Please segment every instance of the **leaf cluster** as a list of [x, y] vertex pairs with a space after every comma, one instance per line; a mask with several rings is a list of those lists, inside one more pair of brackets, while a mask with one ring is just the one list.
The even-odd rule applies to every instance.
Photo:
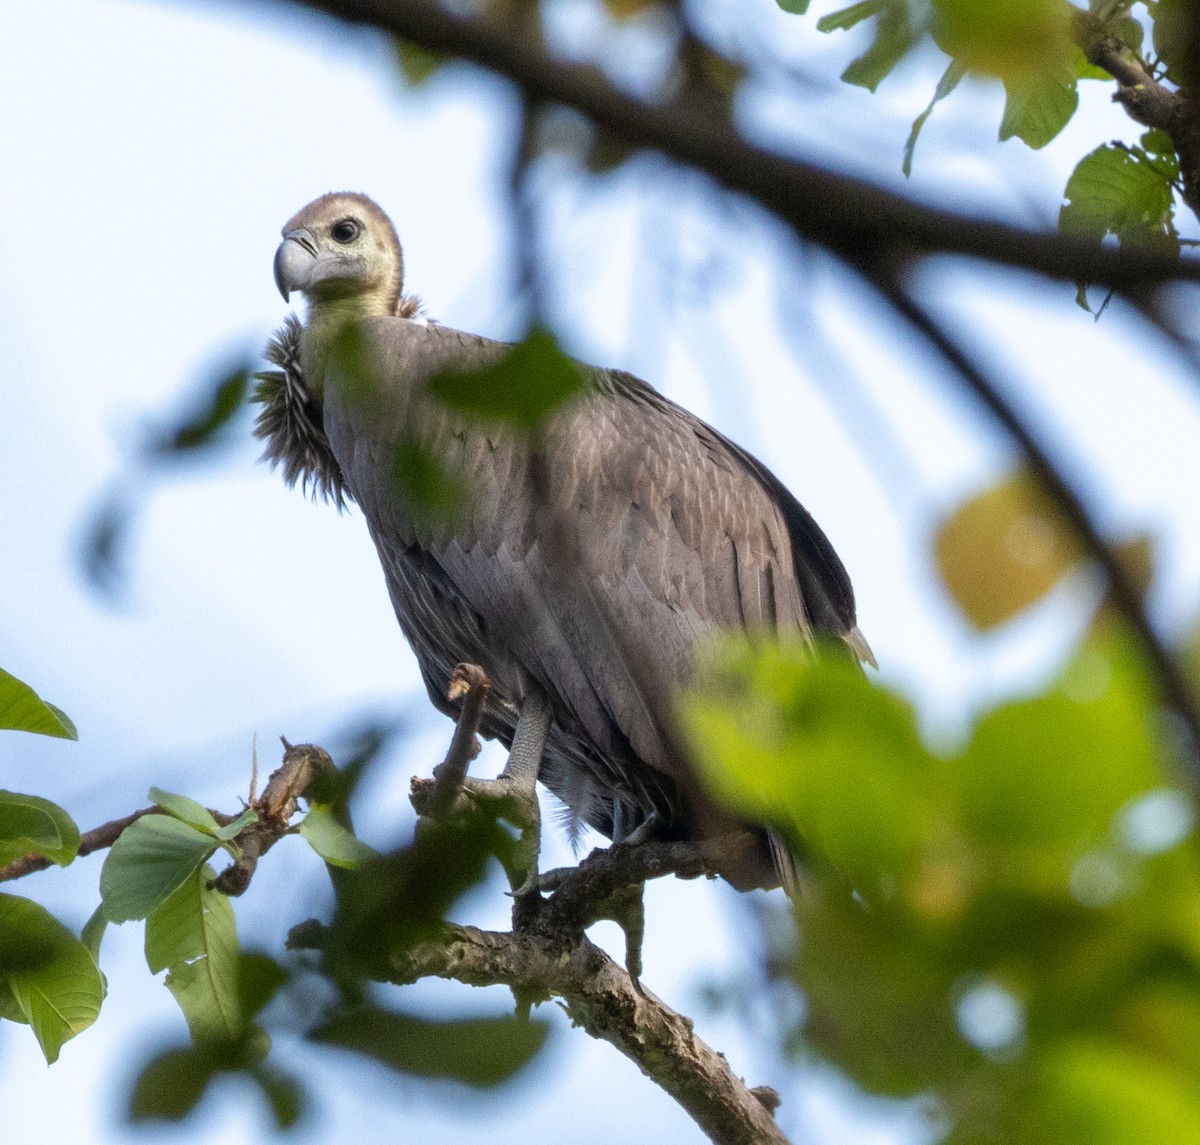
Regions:
[[[951, 1141], [1134, 1141], [1152, 1124], [1159, 1140], [1185, 1140], [1200, 1130], [1196, 1048], [1200, 1022], [1200, 872], [1191, 801], [1180, 788], [1139, 661], [1118, 631], [1096, 633], [1047, 691], [981, 712], [964, 744], [952, 749], [928, 744], [907, 701], [832, 655], [816, 665], [804, 649], [732, 644], [716, 659], [687, 708], [695, 749], [714, 788], [740, 815], [777, 824], [805, 857], [811, 878], [794, 903], [801, 937], [785, 968], [807, 999], [805, 1019], [790, 1036], [872, 1092], [933, 1098]], [[1129, 1125], [1129, 1136], [1112, 1136], [1112, 1126]]]

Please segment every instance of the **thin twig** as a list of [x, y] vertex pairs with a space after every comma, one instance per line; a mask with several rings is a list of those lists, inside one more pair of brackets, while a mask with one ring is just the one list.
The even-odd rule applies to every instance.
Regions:
[[448, 693], [451, 700], [462, 698], [462, 707], [446, 757], [434, 770], [434, 784], [427, 803], [419, 812], [431, 818], [442, 819], [448, 813], [462, 787], [469, 765], [479, 753], [480, 745], [477, 736], [487, 696], [491, 686], [487, 676], [478, 665], [458, 664], [452, 673]]
[[[130, 814], [103, 824], [83, 834], [77, 856], [83, 857], [96, 851], [110, 847], [127, 827], [144, 815], [161, 813], [161, 808], [155, 806], [141, 809]], [[13, 880], [54, 865], [53, 860], [39, 855], [30, 855], [15, 860], [0, 869], [0, 882]]]

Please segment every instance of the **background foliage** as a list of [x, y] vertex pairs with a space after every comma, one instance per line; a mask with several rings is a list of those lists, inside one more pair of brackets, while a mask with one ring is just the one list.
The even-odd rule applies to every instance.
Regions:
[[[958, 729], [931, 727], [894, 679], [866, 679], [831, 661], [813, 665], [795, 649], [753, 645], [725, 649], [686, 706], [686, 721], [707, 780], [745, 814], [783, 825], [806, 856], [810, 879], [791, 928], [779, 903], [764, 911], [763, 979], [725, 994], [731, 1006], [745, 989], [788, 999], [772, 1032], [787, 1053], [828, 1063], [864, 1092], [925, 1102], [924, 1135], [952, 1141], [1123, 1141], [1192, 1139], [1200, 1122], [1194, 1055], [1198, 1020], [1193, 785], [1197, 759], [1187, 723], [1121, 603], [1095, 588], [1095, 553], [1041, 474], [1008, 458], [1011, 467], [946, 514], [927, 539], [942, 582], [971, 626], [991, 633], [1049, 615], [1060, 662], [1013, 695], [982, 699]], [[310, 1082], [279, 1066], [266, 1031], [300, 1033], [316, 1044], [348, 1047], [406, 1075], [452, 1077], [469, 1086], [495, 1086], [538, 1055], [548, 1028], [543, 1022], [409, 1013], [364, 985], [376, 957], [423, 934], [468, 892], [504, 839], [479, 829], [440, 843], [419, 839], [374, 858], [356, 847], [328, 809], [345, 805], [345, 790], [318, 800], [300, 832], [321, 858], [346, 866], [335, 921], [355, 937], [350, 960], [318, 967], [301, 956], [239, 952], [231, 901], [207, 885], [254, 813], [217, 817], [191, 798], [153, 789], [155, 812], [126, 829], [103, 862], [98, 910], [86, 927], [68, 928], [29, 894], [0, 897], [0, 1019], [28, 1024], [48, 1062], [102, 1013], [105, 924], [146, 918], [145, 959], [182, 1007], [191, 1037], [151, 1056], [129, 1092], [131, 1118], [184, 1118], [219, 1076], [241, 1075], [263, 1095], [278, 1126], [297, 1125], [312, 1102]], [[1094, 61], [1135, 69], [1186, 102], [1196, 24], [1183, 2], [1067, 4], [869, 1], [818, 15], [805, 2], [780, 5], [798, 23], [852, 43], [840, 79], [883, 96], [897, 78], [925, 86], [922, 109], [887, 159], [916, 180], [938, 120], [988, 82], [1004, 88], [995, 134], [1040, 150], [1070, 126], [1086, 84], [1106, 85], [1136, 121], [1134, 142], [1090, 139], [1063, 185], [1044, 200], [1065, 235], [1176, 259], [1195, 235], [1195, 157], [1187, 130], [1123, 94], [1131, 85]], [[581, 38], [529, 5], [495, 6], [495, 34], [547, 43], [566, 58], [599, 64], [601, 80], [754, 136], [748, 96], [782, 71], [774, 99], [811, 80], [803, 52], [792, 58], [717, 7], [612, 2], [590, 6], [595, 34]], [[557, 164], [596, 188], [645, 162], [631, 141], [542, 105], [527, 92], [526, 117], [513, 128], [519, 311], [555, 324], [555, 257], [539, 233], [554, 202], [544, 183]], [[218, 373], [194, 408], [145, 433], [93, 519], [84, 553], [94, 582], [119, 590], [140, 508], [186, 461], [224, 456], [239, 439], [249, 362]], [[0, 792], [0, 856], [6, 862], [37, 854], [62, 867], [76, 859], [81, 835], [65, 810], [37, 794]], [[1150, 522], [1100, 530], [1136, 592], [1150, 591], [1170, 564]], [[16, 730], [74, 739], [72, 721], [14, 676], [0, 673], [0, 725]], [[1190, 312], [1165, 295], [1127, 289], [1119, 303], [1194, 368]], [[419, 36], [395, 57], [415, 96], [454, 70], [454, 53], [432, 53]], [[1167, 654], [1194, 666], [1200, 644], [1186, 608], [1153, 617]], [[1080, 272], [1057, 286], [1098, 311], [1112, 282]], [[534, 420], [555, 395], [517, 393], [511, 416]], [[338, 756], [356, 779], [374, 756], [370, 744]], [[621, 64], [622, 44], [641, 44], [643, 66]], [[948, 250], [961, 250], [955, 218], [941, 220]], [[537, 332], [517, 353], [546, 355], [545, 335]], [[932, 272], [905, 261], [901, 281]], [[316, 5], [360, 17], [357, 5]], [[420, 19], [423, 4], [393, 6]]]

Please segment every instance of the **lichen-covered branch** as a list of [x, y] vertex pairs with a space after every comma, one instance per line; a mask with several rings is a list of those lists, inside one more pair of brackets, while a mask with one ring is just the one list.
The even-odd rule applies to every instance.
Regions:
[[616, 1047], [684, 1108], [711, 1140], [722, 1145], [785, 1145], [787, 1140], [772, 1116], [778, 1099], [770, 1089], [751, 1089], [731, 1071], [727, 1060], [696, 1036], [692, 1022], [637, 986], [612, 959], [583, 936], [568, 946], [549, 940], [537, 931], [495, 933], [462, 926], [448, 926], [442, 941], [425, 943], [395, 956], [389, 979], [403, 985], [429, 976], [453, 979], [473, 986], [507, 985], [524, 996], [560, 999], [573, 1023]]

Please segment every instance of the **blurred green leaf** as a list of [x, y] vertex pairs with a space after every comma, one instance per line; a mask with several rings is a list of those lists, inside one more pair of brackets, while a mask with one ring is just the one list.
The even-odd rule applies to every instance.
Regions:
[[[931, 751], [919, 740], [909, 707], [831, 653], [815, 660], [804, 650], [731, 640], [701, 671], [683, 710], [703, 777], [736, 814], [788, 827], [805, 857], [808, 876], [793, 904], [800, 937], [790, 963], [805, 1004], [801, 1042], [873, 1092], [931, 1098], [946, 1117], [947, 1143], [1139, 1141], [1124, 1128], [1151, 1124], [1173, 1141], [1195, 1133], [1200, 1048], [1200, 852], [1194, 836], [1195, 814], [1180, 790], [1165, 752], [1154, 689], [1134, 643], [1111, 617], [1098, 624], [1060, 678], [1037, 695], [1001, 703], [981, 714], [962, 748]], [[1111, 1085], [1108, 1063], [1129, 1062], [1130, 1085]], [[1064, 1046], [1101, 1046], [1102, 1054], [1064, 1060]]]
[[549, 1027], [543, 1021], [513, 1018], [479, 1019], [435, 1022], [370, 1007], [360, 1007], [326, 1021], [310, 1033], [311, 1040], [360, 1052], [402, 1073], [423, 1077], [443, 1077], [476, 1087], [492, 1087], [508, 1080], [535, 1057], [545, 1042]]
[[239, 1009], [244, 1021], [249, 1022], [269, 1003], [288, 980], [288, 972], [272, 958], [259, 952], [247, 951], [241, 953], [237, 962], [236, 986]]
[[460, 477], [451, 471], [436, 457], [420, 445], [410, 440], [400, 440], [394, 448], [392, 473], [395, 491], [404, 501], [422, 533], [432, 529], [444, 528], [461, 516], [469, 502], [469, 490]]
[[337, 823], [329, 807], [320, 804], [312, 806], [309, 812], [300, 823], [299, 832], [322, 859], [336, 867], [353, 868], [379, 856], [373, 849], [359, 840], [349, 831]]
[[217, 843], [212, 837], [169, 815], [152, 814], [143, 816], [125, 829], [111, 848], [101, 871], [100, 888], [106, 916], [112, 923], [147, 917], [184, 884], [215, 850]]
[[1074, 60], [1076, 48], [1071, 35], [1070, 7], [1055, 0], [1006, 0], [1002, 4], [991, 0], [933, 0], [932, 33], [938, 46], [968, 70], [996, 76], [1006, 80], [1031, 79], [1040, 74], [1055, 75]]
[[117, 597], [129, 578], [126, 563], [130, 532], [137, 519], [137, 501], [130, 493], [118, 485], [108, 492], [87, 523], [79, 547], [79, 557], [85, 577], [94, 590], [111, 598]]
[[75, 858], [80, 844], [80, 834], [71, 817], [59, 806], [39, 797], [0, 790], [0, 866], [29, 855], [41, 855], [60, 866], [66, 866]]
[[424, 87], [447, 62], [447, 57], [405, 40], [399, 39], [393, 41], [399, 70], [407, 85], [415, 89]]
[[102, 977], [88, 948], [41, 906], [25, 898], [0, 893], [0, 992], [10, 993], [22, 1018], [31, 1026], [48, 1064], [56, 1061], [63, 1044], [96, 1021], [105, 993]]
[[0, 729], [19, 730], [60, 738], [76, 740], [78, 736], [77, 730], [69, 718], [58, 708], [41, 699], [32, 688], [0, 668]]
[[909, 23], [907, 4], [890, 4], [879, 17], [875, 37], [870, 47], [846, 67], [840, 77], [845, 82], [874, 92], [885, 77], [891, 73], [916, 42], [916, 36]]
[[193, 411], [183, 416], [175, 427], [155, 434], [149, 442], [150, 456], [162, 457], [192, 453], [215, 442], [222, 430], [226, 428], [243, 405], [252, 372], [249, 367], [242, 367], [223, 377], [204, 394]]
[[1154, 50], [1159, 59], [1166, 67], [1166, 76], [1174, 84], [1185, 84], [1188, 80], [1189, 0], [1151, 0], [1146, 6], [1153, 18], [1152, 35]]
[[206, 865], [184, 882], [146, 919], [145, 952], [152, 973], [168, 969], [166, 984], [183, 1012], [195, 1042], [231, 1043], [246, 1026], [238, 1002], [238, 942], [232, 907], [226, 896], [207, 887], [215, 875]]
[[883, 13], [896, 4], [896, 0], [862, 0], [860, 2], [821, 17], [817, 23], [818, 30], [825, 33], [837, 30], [847, 30], [868, 19]]
[[128, 1118], [134, 1122], [155, 1120], [180, 1121], [195, 1109], [220, 1066], [220, 1059], [207, 1048], [189, 1046], [171, 1049], [158, 1054], [143, 1067], [135, 1083], [128, 1110]]
[[297, 1079], [281, 1071], [265, 1066], [250, 1071], [249, 1075], [258, 1085], [267, 1100], [278, 1130], [285, 1130], [295, 1127], [306, 1113], [306, 1095], [303, 1087]]
[[1042, 1056], [1029, 1102], [1016, 1110], [1013, 1141], [1027, 1143], [1053, 1141], [1084, 1145], [1141, 1145], [1145, 1142], [1193, 1142], [1200, 1131], [1200, 1097], [1194, 1079], [1170, 1068], [1154, 1055], [1138, 1053], [1107, 1038], [1066, 1039]]
[[356, 973], [386, 964], [394, 952], [440, 934], [447, 910], [470, 888], [482, 880], [491, 855], [510, 863], [514, 846], [512, 837], [487, 814], [482, 812], [438, 823], [429, 830], [420, 832], [409, 847], [362, 864], [359, 868], [345, 871], [335, 884], [338, 906], [331, 929], [331, 940], [346, 967]]
[[777, 4], [782, 10], [791, 14], [802, 15], [806, 13], [810, 4], [810, 0], [777, 0]]
[[[863, 892], [874, 893], [914, 864], [929, 823], [919, 797], [921, 778], [935, 765], [920, 741], [911, 708], [897, 697], [871, 685], [857, 665], [834, 655], [817, 668], [806, 647], [728, 641], [718, 659], [703, 671], [685, 709], [702, 776], [721, 800], [747, 819], [787, 826], [804, 847], [846, 874]], [[846, 800], [846, 783], [853, 782], [854, 801]]]
[[471, 373], [448, 372], [433, 378], [429, 383], [431, 392], [448, 407], [480, 418], [495, 419], [529, 430], [540, 424], [580, 392], [584, 384], [580, 366], [562, 352], [552, 334], [544, 329], [533, 329], [523, 342], [516, 344], [497, 362]]
[[874, 91], [878, 85], [894, 68], [915, 43], [920, 30], [913, 27], [910, 22], [912, 12], [906, 0], [864, 0], [859, 3], [823, 16], [817, 23], [818, 30], [826, 33], [836, 30], [848, 30], [871, 18], [877, 18], [874, 38], [868, 49], [850, 63], [840, 76], [845, 82]]

